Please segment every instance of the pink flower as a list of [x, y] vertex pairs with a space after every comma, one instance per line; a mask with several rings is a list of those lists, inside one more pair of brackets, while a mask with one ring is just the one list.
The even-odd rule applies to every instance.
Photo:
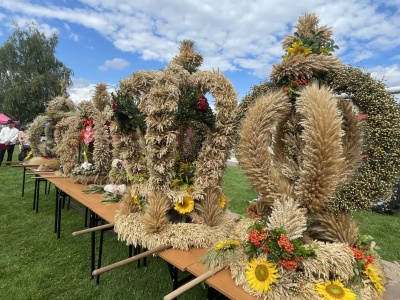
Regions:
[[362, 154], [361, 156], [364, 160], [364, 158], [368, 158], [368, 154]]
[[362, 120], [366, 118], [367, 116], [367, 114], [359, 114], [358, 117], [359, 120]]
[[92, 126], [87, 126], [84, 134], [84, 142], [87, 146], [88, 145], [93, 141], [94, 132]]

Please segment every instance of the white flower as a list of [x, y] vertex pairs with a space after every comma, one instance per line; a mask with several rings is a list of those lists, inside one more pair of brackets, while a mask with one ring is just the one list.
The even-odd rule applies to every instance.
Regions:
[[124, 184], [119, 185], [113, 184], [109, 184], [104, 186], [104, 191], [113, 194], [121, 195], [124, 194], [126, 191], [126, 185]]
[[81, 166], [82, 169], [87, 170], [91, 170], [92, 168], [92, 164], [87, 162], [84, 162]]

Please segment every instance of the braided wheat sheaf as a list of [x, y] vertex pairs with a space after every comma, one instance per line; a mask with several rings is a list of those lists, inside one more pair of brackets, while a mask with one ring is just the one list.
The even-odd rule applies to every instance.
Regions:
[[[343, 112], [338, 107], [329, 88], [314, 83], [306, 87], [301, 91], [298, 99], [292, 109], [286, 94], [281, 91], [277, 91], [268, 95], [259, 97], [250, 109], [246, 118], [243, 123], [240, 134], [241, 138], [238, 157], [240, 164], [252, 185], [265, 196], [261, 201], [266, 201], [270, 207], [274, 200], [284, 197], [294, 198], [300, 207], [307, 208], [308, 215], [321, 214], [328, 209], [329, 201], [337, 188], [342, 182], [343, 172], [347, 173], [352, 159], [348, 149], [344, 149], [343, 130], [342, 132]], [[282, 172], [281, 165], [284, 147], [280, 146], [271, 151], [267, 148], [271, 143], [271, 130], [284, 131], [283, 123], [290, 120], [293, 110], [296, 110], [301, 127], [298, 165], [292, 171], [297, 173], [289, 179]], [[332, 237], [332, 230], [325, 230], [331, 234], [326, 240], [340, 240], [344, 242], [342, 237]], [[330, 221], [319, 225], [328, 228], [338, 226]], [[349, 244], [354, 243], [354, 237], [357, 233], [356, 229], [353, 234], [347, 237]], [[283, 132], [276, 132], [274, 136], [284, 136]]]

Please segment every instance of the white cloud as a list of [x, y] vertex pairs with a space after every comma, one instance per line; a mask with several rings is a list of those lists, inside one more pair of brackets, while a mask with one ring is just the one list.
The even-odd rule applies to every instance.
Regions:
[[104, 65], [98, 67], [99, 70], [101, 71], [105, 71], [109, 68], [117, 70], [121, 70], [128, 66], [129, 66], [129, 62], [121, 58], [114, 58], [111, 60], [106, 60], [104, 64]]
[[66, 23], [64, 23], [64, 27], [67, 31], [69, 34], [69, 38], [74, 41], [76, 42], [79, 41], [79, 35], [72, 32], [69, 25]]
[[400, 54], [398, 55], [396, 55], [390, 58], [390, 60], [400, 60]]
[[372, 68], [371, 69], [371, 76], [379, 80], [383, 80], [385, 84], [389, 87], [399, 87], [400, 85], [400, 65], [396, 64], [393, 65], [385, 67], [380, 66]]
[[[272, 65], [280, 61], [284, 52], [280, 42], [285, 35], [294, 31], [291, 26], [296, 23], [297, 18], [305, 12], [315, 12], [322, 19], [320, 24], [331, 26], [334, 33], [333, 37], [340, 48], [336, 53], [345, 64], [375, 59], [384, 51], [400, 47], [399, 31], [400, 33], [399, 0], [382, 1], [338, 0], [334, 2], [329, 0], [301, 1], [296, 2], [272, 0], [237, 1], [221, 0], [204, 0], [200, 3], [190, 0], [164, 0], [161, 6], [157, 1], [105, 0], [81, 0], [79, 7], [73, 8], [65, 6], [69, 2], [52, 2], [57, 4], [35, 4], [20, 0], [2, 0], [0, 6], [10, 12], [23, 14], [30, 18], [55, 19], [84, 26], [93, 29], [110, 41], [120, 50], [137, 54], [144, 60], [168, 61], [178, 53], [177, 47], [182, 39], [193, 39], [196, 43], [196, 47], [205, 58], [203, 68], [219, 68], [221, 72], [246, 70], [251, 74], [264, 78], [269, 75]], [[127, 66], [127, 62], [113, 59], [98, 67], [101, 72], [109, 68], [120, 69]], [[70, 35], [73, 40], [78, 40], [79, 36]], [[388, 64], [382, 61], [381, 68]]]
[[[69, 88], [67, 92], [69, 93], [70, 97], [70, 98], [76, 105], [85, 100], [87, 101], [91, 100], [92, 97], [95, 91], [96, 85], [96, 84], [91, 82], [89, 79], [81, 78], [72, 78], [73, 84], [73, 86]], [[112, 84], [107, 84], [106, 82], [108, 92], [110, 93], [114, 90], [115, 86]]]
[[[34, 24], [38, 30], [39, 31], [43, 33], [46, 37], [49, 37], [55, 34], [57, 35], [59, 34], [59, 30], [57, 28], [53, 27], [46, 23], [41, 23], [37, 21], [37, 20], [33, 18], [29, 18], [21, 17], [17, 16], [12, 20], [21, 28], [25, 28], [30, 24]], [[12, 27], [13, 27], [11, 23], [10, 25]]]
[[91, 81], [87, 79], [81, 78], [72, 78], [73, 84], [73, 86], [68, 89], [68, 92], [72, 101], [76, 104], [84, 100], [90, 100], [95, 90], [95, 84], [91, 83]]

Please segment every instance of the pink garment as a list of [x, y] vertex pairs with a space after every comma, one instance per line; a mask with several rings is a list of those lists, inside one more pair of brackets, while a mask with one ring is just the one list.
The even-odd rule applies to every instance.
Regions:
[[19, 131], [18, 136], [19, 146], [21, 152], [23, 146], [28, 146], [30, 145], [29, 136], [29, 132], [27, 131]]

